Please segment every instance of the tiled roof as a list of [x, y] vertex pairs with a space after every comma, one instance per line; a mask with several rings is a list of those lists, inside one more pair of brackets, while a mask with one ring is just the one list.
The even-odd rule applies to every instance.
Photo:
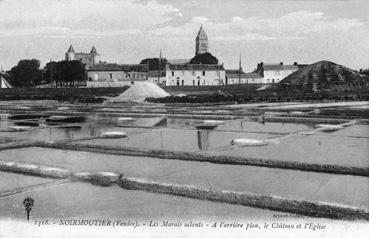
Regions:
[[243, 73], [239, 74], [237, 73], [233, 73], [231, 74], [227, 73], [226, 75], [228, 79], [240, 79], [238, 78], [245, 79], [250, 79], [263, 78], [260, 74], [256, 73]]
[[89, 53], [97, 53], [97, 51], [95, 47], [96, 46], [93, 46], [91, 52]]
[[[158, 77], [159, 71], [160, 70], [152, 70], [148, 71], [148, 77]], [[166, 76], [166, 72], [165, 70], [161, 70], [160, 73], [161, 77], [162, 77]]]
[[[238, 69], [232, 69], [230, 70], [226, 70], [226, 74], [239, 74], [240, 72], [240, 70]], [[241, 71], [241, 75], [242, 74], [245, 72]]]
[[292, 70], [296, 69], [297, 71], [298, 67], [297, 65], [289, 65], [273, 64], [263, 64], [263, 66], [262, 66], [265, 71], [272, 70]]
[[74, 52], [74, 49], [72, 45], [71, 44], [68, 50], [68, 52]]
[[224, 69], [223, 65], [205, 64], [168, 64], [170, 70], [224, 70]]
[[148, 65], [144, 64], [122, 64], [124, 65], [118, 64], [94, 64], [96, 65], [92, 65], [88, 70], [89, 71], [118, 71], [133, 72], [131, 71], [138, 72], [148, 72]]
[[167, 62], [171, 64], [186, 64], [190, 62], [190, 59], [168, 59]]

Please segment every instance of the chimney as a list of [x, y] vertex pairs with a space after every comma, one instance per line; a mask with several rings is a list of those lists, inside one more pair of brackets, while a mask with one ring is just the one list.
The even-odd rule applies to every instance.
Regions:
[[280, 62], [280, 65], [283, 66], [283, 62]]
[[297, 66], [298, 64], [298, 62], [294, 62], [294, 66]]
[[360, 69], [359, 72], [362, 73], [363, 71], [363, 69]]

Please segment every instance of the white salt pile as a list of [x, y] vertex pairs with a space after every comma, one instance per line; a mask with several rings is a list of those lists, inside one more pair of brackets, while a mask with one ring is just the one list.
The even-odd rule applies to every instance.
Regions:
[[158, 98], [170, 96], [171, 95], [155, 84], [150, 82], [135, 82], [135, 84], [133, 85], [127, 90], [120, 95], [108, 101], [111, 102], [134, 102], [141, 103], [145, 101], [145, 99], [150, 97], [153, 98]]
[[111, 131], [107, 132], [103, 132], [100, 136], [101, 138], [112, 139], [124, 138], [128, 136], [127, 135], [125, 132], [117, 131]]
[[334, 125], [324, 124], [320, 124], [315, 126], [317, 127], [315, 128], [318, 128], [318, 130], [325, 131], [334, 131], [338, 130], [343, 129], [343, 126], [341, 125]]
[[209, 124], [213, 124], [217, 125], [224, 124], [224, 121], [218, 120], [205, 120], [202, 122]]
[[9, 131], [17, 131], [15, 132], [22, 131], [26, 131], [31, 129], [31, 127], [29, 126], [11, 126], [9, 129]]
[[233, 139], [231, 143], [232, 145], [249, 146], [261, 146], [269, 144], [267, 143], [269, 142], [260, 140], [252, 139], [234, 139], [234, 141]]

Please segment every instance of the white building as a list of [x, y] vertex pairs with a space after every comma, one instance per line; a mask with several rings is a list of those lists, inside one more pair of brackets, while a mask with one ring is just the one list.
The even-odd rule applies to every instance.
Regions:
[[259, 74], [254, 72], [252, 73], [246, 73], [241, 70], [243, 69], [239, 70], [226, 70], [226, 83], [227, 85], [240, 84], [263, 84], [264, 78]]
[[283, 62], [282, 62], [278, 64], [266, 64], [262, 62], [257, 65], [256, 73], [260, 74], [263, 78], [263, 84], [271, 84], [280, 82], [280, 81], [286, 77], [299, 69], [299, 65], [296, 62], [292, 65], [284, 65]]
[[168, 86], [206, 86], [225, 85], [225, 70], [223, 65], [216, 65], [194, 64], [177, 64], [179, 65], [171, 64], [167, 64], [166, 69], [166, 74], [165, 81], [159, 82], [162, 84]]
[[90, 67], [87, 71], [87, 78], [86, 87], [119, 87], [130, 84], [135, 81], [147, 81], [148, 77], [148, 65], [144, 64], [123, 65], [115, 64], [95, 64]]
[[148, 73], [148, 81], [153, 82], [151, 83], [159, 84], [159, 82], [167, 81], [166, 80], [166, 71], [164, 70], [150, 70]]

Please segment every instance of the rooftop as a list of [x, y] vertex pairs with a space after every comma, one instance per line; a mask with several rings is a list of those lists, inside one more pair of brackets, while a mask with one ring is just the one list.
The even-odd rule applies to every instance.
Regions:
[[224, 70], [224, 69], [223, 65], [205, 64], [168, 64], [170, 70]]
[[106, 63], [102, 64], [96, 64], [92, 66], [87, 70], [90, 71], [120, 71], [133, 72], [131, 71], [140, 72], [148, 72], [149, 70], [148, 65], [144, 64], [119, 64]]
[[299, 69], [298, 65], [297, 64], [289, 65], [284, 65], [283, 62], [279, 63], [264, 63], [262, 62], [258, 64], [258, 69], [263, 68], [264, 71], [275, 70], [295, 70]]

